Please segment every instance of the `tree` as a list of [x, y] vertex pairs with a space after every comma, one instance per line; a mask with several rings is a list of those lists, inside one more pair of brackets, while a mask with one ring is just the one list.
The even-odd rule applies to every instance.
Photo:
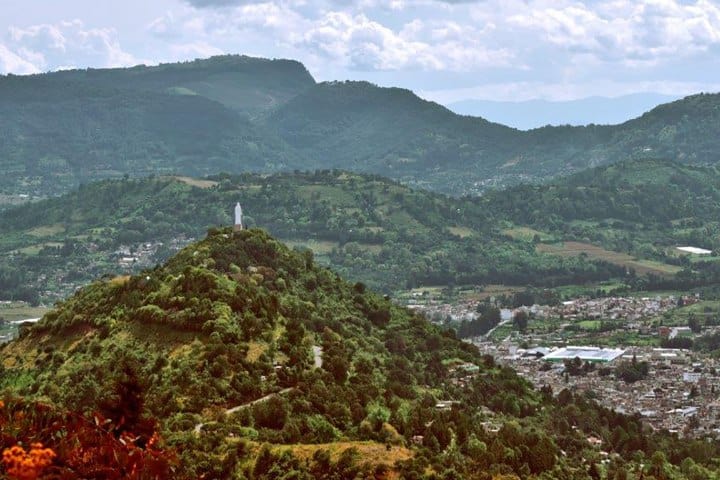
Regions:
[[518, 310], [513, 317], [513, 323], [516, 328], [521, 332], [525, 332], [527, 328], [528, 324], [528, 316], [527, 312], [523, 310]]
[[702, 330], [702, 325], [699, 319], [694, 316], [695, 315], [690, 315], [688, 319], [688, 326], [694, 334], [695, 333], [700, 333]]

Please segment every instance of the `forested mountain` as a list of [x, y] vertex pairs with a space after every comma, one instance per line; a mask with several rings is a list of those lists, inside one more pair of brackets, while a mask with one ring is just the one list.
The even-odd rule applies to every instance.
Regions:
[[382, 88], [363, 82], [333, 82], [316, 84], [305, 68], [298, 62], [228, 56], [187, 63], [125, 69], [71, 71], [24, 77], [0, 76], [0, 193], [50, 195], [68, 191], [81, 182], [102, 178], [172, 173], [195, 175], [230, 172], [324, 169], [333, 168], [380, 174], [451, 194], [477, 193], [492, 185], [509, 185], [575, 171], [610, 162], [650, 156], [697, 164], [711, 164], [718, 161], [717, 134], [720, 124], [719, 95], [698, 95], [658, 107], [637, 119], [615, 126], [549, 127], [523, 132], [478, 118], [459, 116], [439, 105], [422, 100], [409, 91], [395, 88]]
[[[353, 281], [362, 281], [387, 293], [422, 285], [502, 283], [514, 285], [540, 284], [548, 286], [602, 280], [625, 275], [625, 269], [606, 263], [537, 253], [532, 242], [507, 237], [492, 211], [472, 198], [458, 199], [407, 187], [380, 177], [333, 171], [311, 173], [263, 175], [219, 176], [204, 181], [170, 178], [106, 181], [85, 186], [68, 195], [0, 212], [0, 298], [33, 298], [33, 292], [64, 292], [104, 274], [120, 271], [122, 257], [140, 258], [144, 243], [164, 243], [149, 260], [150, 264], [168, 257], [173, 239], [199, 237], [211, 226], [231, 223], [232, 206], [241, 201], [248, 225], [261, 227], [292, 244], [312, 248], [322, 262]], [[122, 245], [132, 249], [123, 254], [117, 253]]]
[[208, 61], [148, 68], [74, 71], [27, 77], [8, 76], [0, 78], [0, 191], [44, 195], [57, 194], [86, 181], [130, 174], [136, 176], [180, 171], [192, 174], [205, 174], [223, 171], [270, 170], [299, 167], [303, 163], [281, 140], [249, 120], [247, 113], [267, 108], [314, 83], [305, 68], [293, 62], [273, 62], [229, 56]]
[[[416, 315], [314, 264], [312, 253], [295, 253], [260, 230], [213, 229], [206, 239], [187, 247], [167, 263], [134, 276], [109, 279], [86, 286], [2, 349], [4, 397], [0, 414], [4, 425], [1, 447], [40, 442], [58, 457], [43, 473], [61, 478], [105, 478], [107, 465], [143, 478], [347, 478], [590, 479], [603, 470], [625, 479], [630, 471], [648, 478], [717, 478], [713, 461], [720, 453], [717, 443], [646, 432], [639, 418], [620, 416], [570, 392], [535, 391], [515, 373]], [[602, 467], [600, 450], [588, 440], [590, 434], [600, 440], [611, 461]], [[78, 428], [93, 435], [78, 435]]]

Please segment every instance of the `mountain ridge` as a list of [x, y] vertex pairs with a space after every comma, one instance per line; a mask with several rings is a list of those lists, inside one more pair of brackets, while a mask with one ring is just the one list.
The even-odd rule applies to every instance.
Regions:
[[299, 62], [263, 60], [240, 56], [133, 69], [60, 72], [31, 77], [4, 77], [0, 79], [0, 130], [6, 140], [0, 145], [0, 191], [13, 194], [54, 195], [89, 180], [142, 173], [200, 175], [226, 172], [299, 170], [335, 168], [386, 175], [405, 183], [456, 195], [481, 193], [489, 187], [536, 181], [622, 160], [657, 157], [695, 164], [714, 164], [720, 161], [715, 134], [720, 127], [719, 94], [700, 94], [657, 107], [638, 118], [614, 126], [546, 127], [524, 132], [479, 118], [460, 116], [405, 89], [379, 87], [365, 82], [316, 82]]

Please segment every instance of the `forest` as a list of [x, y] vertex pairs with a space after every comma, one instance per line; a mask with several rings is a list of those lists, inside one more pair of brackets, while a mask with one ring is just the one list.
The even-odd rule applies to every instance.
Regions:
[[232, 207], [241, 200], [249, 226], [258, 226], [300, 248], [313, 248], [319, 260], [344, 276], [390, 294], [398, 290], [425, 285], [499, 284], [547, 286], [582, 283], [627, 277], [623, 267], [600, 260], [564, 257], [538, 252], [533, 241], [509, 237], [496, 217], [497, 211], [472, 198], [459, 199], [410, 188], [384, 178], [337, 171], [318, 171], [310, 173], [266, 175], [214, 176], [199, 182], [174, 178], [128, 179], [93, 183], [64, 196], [0, 212], [0, 251], [7, 253], [0, 261], [8, 278], [2, 286], [5, 298], [27, 299], [31, 292], [62, 291], [55, 285], [80, 285], [106, 274], [119, 273], [117, 248], [151, 242], [164, 242], [152, 260], [154, 264], [170, 256], [169, 242], [178, 237], [198, 238], [209, 227], [229, 224]]
[[409, 90], [381, 87], [365, 82], [316, 82], [300, 62], [228, 55], [182, 63], [124, 69], [93, 69], [64, 71], [24, 77], [0, 76], [0, 194], [45, 196], [61, 194], [92, 180], [156, 174], [202, 175], [220, 172], [269, 172], [334, 168], [388, 176], [407, 184], [456, 195], [481, 193], [489, 188], [541, 181], [556, 175], [582, 171], [590, 166], [651, 157], [676, 159], [688, 164], [715, 164], [719, 159], [716, 131], [720, 118], [717, 95], [700, 94], [658, 107], [636, 119], [617, 126], [551, 127], [520, 131], [479, 118], [456, 115], [443, 106], [422, 99]]
[[[680, 439], [665, 432], [646, 432], [639, 418], [614, 413], [570, 392], [537, 391], [510, 370], [418, 316], [369, 291], [362, 283], [347, 283], [332, 272], [316, 265], [311, 252], [294, 252], [259, 229], [234, 232], [229, 228], [209, 230], [207, 238], [187, 247], [164, 264], [135, 276], [111, 278], [88, 285], [44, 317], [40, 323], [24, 329], [19, 339], [2, 347], [5, 365], [2, 377], [3, 403], [0, 420], [11, 427], [1, 439], [3, 449], [21, 442], [39, 442], [61, 460], [47, 465], [47, 475], [90, 471], [90, 462], [106, 451], [123, 469], [131, 466], [144, 475], [172, 472], [173, 478], [382, 478], [391, 473], [399, 478], [538, 479], [652, 478], [680, 479], [717, 478], [718, 444], [701, 440]], [[586, 439], [590, 434], [601, 439], [610, 463]], [[318, 346], [323, 357], [320, 366], [311, 359]], [[107, 420], [86, 424], [88, 416]], [[50, 422], [62, 414], [66, 422]], [[38, 412], [26, 417], [15, 412]]]

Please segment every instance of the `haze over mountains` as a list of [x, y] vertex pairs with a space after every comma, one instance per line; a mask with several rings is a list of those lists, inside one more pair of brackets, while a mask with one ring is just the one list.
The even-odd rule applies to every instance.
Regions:
[[601, 125], [619, 124], [637, 117], [661, 104], [677, 100], [681, 97], [654, 93], [638, 93], [612, 97], [601, 97], [597, 96], [563, 101], [553, 101], [538, 99], [520, 101], [464, 100], [448, 103], [447, 107], [458, 114], [483, 117], [489, 120], [523, 130], [528, 130], [549, 125], [567, 125], [580, 126], [592, 124]]
[[49, 195], [65, 192], [82, 182], [111, 177], [174, 173], [202, 175], [224, 171], [230, 172], [336, 168], [380, 174], [411, 184], [454, 194], [478, 193], [488, 187], [532, 181], [620, 160], [651, 156], [698, 164], [711, 164], [720, 160], [717, 132], [719, 95], [698, 95], [658, 107], [636, 119], [617, 126], [550, 127], [524, 132], [479, 118], [460, 116], [435, 103], [424, 101], [408, 90], [378, 87], [364, 82], [316, 83], [300, 63], [286, 60], [268, 60], [237, 56], [225, 56], [185, 63], [126, 69], [69, 71], [26, 77], [8, 76], [0, 78], [0, 193]]

